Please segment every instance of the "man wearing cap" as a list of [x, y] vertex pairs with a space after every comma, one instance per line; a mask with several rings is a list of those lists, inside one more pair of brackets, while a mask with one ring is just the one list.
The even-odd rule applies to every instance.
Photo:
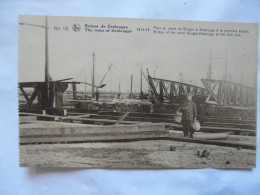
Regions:
[[184, 137], [188, 137], [188, 136], [190, 132], [190, 138], [193, 138], [194, 131], [192, 126], [194, 121], [196, 120], [197, 114], [196, 105], [192, 100], [192, 95], [189, 93], [187, 93], [186, 96], [186, 101], [183, 103], [181, 109], [180, 107], [180, 111], [184, 114], [182, 114], [182, 121]]

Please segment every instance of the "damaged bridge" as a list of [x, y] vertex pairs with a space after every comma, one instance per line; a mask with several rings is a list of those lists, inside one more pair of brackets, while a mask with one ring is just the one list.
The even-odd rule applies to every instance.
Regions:
[[194, 97], [194, 99], [198, 99], [204, 103], [209, 100], [211, 100], [219, 106], [252, 106], [256, 105], [256, 88], [246, 86], [236, 83], [222, 80], [202, 79], [201, 80], [205, 88], [185, 83], [174, 81], [157, 78], [153, 78], [148, 74], [148, 81], [153, 99], [158, 102], [164, 102], [168, 101], [172, 103], [176, 102], [181, 98], [187, 93], [191, 93]]

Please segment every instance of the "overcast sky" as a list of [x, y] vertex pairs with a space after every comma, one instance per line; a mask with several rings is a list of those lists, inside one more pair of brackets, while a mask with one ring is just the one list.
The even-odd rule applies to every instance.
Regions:
[[[133, 90], [139, 92], [140, 80], [140, 69], [142, 66], [147, 76], [147, 68], [153, 77], [155, 69], [155, 77], [178, 81], [180, 72], [182, 73], [184, 82], [195, 85], [202, 86], [200, 79], [205, 78], [207, 73], [210, 62], [210, 48], [211, 50], [212, 79], [223, 79], [225, 67], [225, 58], [227, 54], [227, 79], [234, 82], [240, 82], [243, 75], [243, 84], [251, 86], [255, 86], [256, 81], [257, 55], [257, 25], [253, 24], [221, 23], [198, 22], [157, 20], [125, 19], [70, 17], [48, 17], [48, 38], [49, 70], [51, 77], [55, 80], [67, 78], [73, 78], [74, 81], [84, 81], [91, 82], [92, 67], [93, 59], [92, 55], [95, 51], [96, 84], [99, 84], [110, 64], [113, 63], [112, 67], [104, 81], [107, 85], [106, 90], [118, 90], [120, 82], [122, 91], [129, 91], [131, 73], [134, 77]], [[19, 25], [19, 77], [20, 81], [43, 81], [44, 77], [45, 49], [44, 45], [45, 41], [45, 33], [44, 28], [25, 25]], [[153, 32], [155, 26], [158, 27], [174, 28], [199, 29], [248, 30], [250, 33], [242, 33], [240, 37], [221, 37], [181, 35], [161, 35]], [[106, 27], [109, 24], [114, 25], [127, 26], [133, 33], [118, 33], [86, 32], [84, 28], [85, 24], [92, 25], [98, 25], [98, 30], [103, 23]], [[20, 16], [20, 22], [28, 24], [45, 25], [45, 17], [37, 16]], [[151, 32], [136, 32], [137, 27], [142, 27], [149, 28]], [[81, 26], [80, 32], [73, 32], [72, 27], [75, 23]], [[148, 89], [147, 82], [143, 79], [144, 90]], [[58, 31], [54, 31], [54, 26], [62, 28]], [[61, 30], [64, 27], [68, 27], [68, 31]]]

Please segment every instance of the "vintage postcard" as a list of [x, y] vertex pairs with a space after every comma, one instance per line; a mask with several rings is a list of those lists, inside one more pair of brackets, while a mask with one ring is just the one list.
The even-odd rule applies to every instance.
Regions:
[[256, 150], [257, 76], [258, 42], [258, 23], [234, 23], [139, 19], [21, 15], [19, 19], [19, 81], [18, 85], [19, 101], [19, 161], [21, 167], [75, 167], [98, 168], [256, 168]]

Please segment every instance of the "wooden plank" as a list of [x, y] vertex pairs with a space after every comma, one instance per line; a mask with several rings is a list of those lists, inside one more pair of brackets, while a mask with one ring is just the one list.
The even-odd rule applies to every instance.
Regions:
[[247, 120], [231, 119], [225, 119], [213, 118], [215, 119], [209, 118], [203, 118], [203, 121], [206, 122], [222, 123], [226, 123], [237, 124], [249, 124], [256, 125], [256, 121], [254, 120]]
[[80, 113], [74, 112], [67, 112], [67, 116], [75, 116], [79, 115], [88, 114], [92, 116], [96, 115], [98, 114], [94, 114], [85, 112], [86, 113], [80, 112], [82, 113], [78, 112]]
[[60, 117], [57, 116], [45, 114], [30, 113], [24, 112], [19, 112], [19, 116], [37, 116], [49, 118], [47, 117], [51, 118], [55, 117], [54, 118], [56, 117], [57, 119]]
[[[164, 118], [156, 118], [140, 117], [134, 117], [126, 116], [124, 119], [124, 121], [133, 121], [148, 122], [152, 122], [156, 123], [163, 122], [173, 123], [174, 121], [172, 117], [172, 119]], [[120, 116], [103, 115], [91, 115], [90, 118], [95, 119], [102, 119], [115, 120], [119, 120]]]
[[[47, 114], [51, 114], [55, 115], [54, 114], [62, 116], [64, 112], [64, 110], [67, 110], [67, 114], [70, 115], [88, 114], [96, 114], [99, 112], [96, 110], [91, 110], [81, 109], [69, 108], [63, 107], [65, 108], [52, 108], [46, 109]], [[42, 110], [41, 109], [33, 108], [19, 108], [19, 112], [34, 113], [42, 114]]]
[[42, 110], [41, 109], [37, 109], [29, 108], [28, 109], [24, 108], [19, 108], [19, 113], [31, 113], [42, 114]]
[[23, 125], [26, 127], [20, 128], [20, 136], [39, 135], [46, 135], [50, 134], [55, 135], [76, 134], [89, 133], [111, 133], [115, 132], [115, 133], [119, 132], [123, 133], [126, 132], [130, 132], [151, 131], [161, 131], [165, 130], [165, 125], [155, 124], [148, 124], [128, 125], [121, 125], [113, 126], [115, 125], [103, 126], [83, 126], [67, 127], [62, 125], [64, 124], [60, 124], [60, 126], [56, 127], [45, 127], [47, 128], [41, 127], [35, 127], [35, 125]]
[[37, 120], [35, 116], [22, 116], [20, 117], [19, 118], [19, 128], [20, 130], [20, 126], [23, 124], [28, 124], [32, 122], [33, 121]]
[[76, 135], [74, 138], [74, 135], [64, 135], [60, 136], [60, 135], [54, 137], [53, 135], [44, 136], [38, 137], [40, 136], [32, 137], [27, 136], [21, 137], [20, 138], [20, 144], [25, 144], [46, 143], [50, 143], [71, 142], [79, 142], [104, 141], [108, 140], [112, 141], [121, 140], [127, 140], [144, 139], [153, 138], [168, 137], [169, 133], [169, 131], [145, 131], [141, 132], [136, 132], [120, 133], [106, 134], [108, 133], [102, 134], [88, 134], [80, 135], [82, 134]]
[[248, 129], [256, 129], [256, 125], [246, 124], [229, 123], [225, 123], [209, 122], [203, 122], [203, 125], [208, 126], [223, 126], [223, 127], [225, 126], [236, 127]]
[[[200, 132], [215, 133], [234, 132], [232, 133], [239, 134], [246, 134], [251, 136], [255, 136], [256, 134], [256, 130], [242, 129], [238, 128], [234, 128], [218, 127], [213, 127], [201, 126]], [[166, 125], [166, 129], [171, 130], [169, 129], [179, 130], [177, 131], [182, 131], [182, 126], [180, 125], [174, 124], [170, 124], [172, 125]]]
[[171, 135], [170, 136], [168, 131], [155, 131], [153, 132], [139, 132], [138, 135], [134, 132], [125, 134], [117, 135], [107, 135], [91, 136], [69, 137], [60, 136], [56, 137], [51, 136], [51, 137], [24, 138], [20, 138], [20, 143], [21, 145], [26, 144], [30, 144], [53, 143], [66, 143], [89, 142], [115, 142], [120, 141], [127, 142], [132, 141], [147, 140], [145, 141], [152, 140], [169, 140], [185, 142], [205, 144], [206, 145], [212, 145], [241, 148], [250, 149], [256, 150], [256, 145], [253, 143], [244, 142], [224, 141], [208, 140], [204, 140], [193, 138], [194, 139], [180, 137], [180, 136], [176, 137]]
[[84, 115], [80, 114], [82, 115], [70, 116], [60, 117], [60, 119], [69, 119], [82, 118], [86, 118], [90, 117], [90, 114], [82, 114]]
[[[166, 120], [169, 119], [169, 121], [174, 119], [175, 114], [171, 114], [155, 113], [146, 113], [130, 112], [128, 115], [129, 118], [139, 118], [148, 119], [155, 118], [155, 120], [159, 120], [162, 119]], [[199, 115], [198, 118], [199, 120], [201, 117], [201, 120], [206, 121], [210, 121], [214, 122], [215, 121], [219, 123], [226, 122], [228, 121], [230, 123], [252, 123], [256, 124], [255, 123], [256, 120], [249, 119], [245, 120], [242, 120], [238, 118], [232, 117], [216, 117], [218, 116], [212, 117]], [[118, 117], [124, 115], [124, 112], [117, 112], [103, 111], [99, 111], [98, 116], [98, 117], [102, 118], [102, 116]]]
[[38, 113], [40, 114], [36, 113], [23, 112], [19, 112], [19, 116], [46, 116], [53, 117], [53, 115], [45, 115]]
[[[211, 115], [213, 116], [207, 115], [204, 116], [200, 115], [202, 117], [209, 119], [227, 119], [236, 120], [240, 120], [240, 118], [238, 117], [233, 117], [219, 116], [215, 116]], [[248, 118], [246, 119], [241, 119], [243, 120], [247, 120], [256, 121], [256, 119], [254, 118]]]
[[196, 139], [209, 140], [219, 140], [228, 139], [230, 135], [227, 133], [205, 133], [203, 134], [194, 134], [194, 138]]
[[[41, 114], [29, 113], [20, 112], [19, 115], [22, 116], [35, 116], [39, 117], [40, 120], [45, 120], [43, 119], [50, 120], [55, 120], [66, 121], [70, 121], [71, 119], [72, 123], [74, 121], [79, 121], [83, 122], [87, 124], [94, 124], [98, 123], [103, 124], [115, 124], [116, 120], [98, 119], [93, 119], [81, 118], [77, 118], [69, 119], [71, 118], [63, 119], [61, 117], [52, 115], [45, 115]], [[119, 122], [122, 124], [131, 124], [144, 123], [146, 122], [142, 122], [124, 121]]]
[[[130, 112], [128, 116], [131, 117], [139, 117], [156, 118], [169, 118], [173, 119], [175, 114], [171, 114], [155, 113], [146, 113], [134, 112]], [[121, 116], [125, 114], [125, 112], [119, 112], [103, 111], [99, 111], [98, 114], [101, 115], [106, 115], [117, 116]]]
[[[227, 133], [203, 133], [197, 132], [192, 136], [196, 139], [205, 140], [224, 140], [229, 138], [231, 136]], [[178, 131], [174, 131], [174, 130], [172, 131], [168, 131], [170, 132], [170, 136], [172, 136], [181, 138], [185, 137], [183, 135], [183, 132]]]
[[[87, 113], [91, 114], [96, 113], [98, 112], [100, 116], [101, 115], [121, 116], [125, 114], [125, 112], [118, 112], [106, 111], [88, 110], [81, 108], [67, 108], [67, 111], [68, 115], [77, 115], [83, 113]], [[251, 119], [241, 120], [237, 117], [224, 117], [214, 116], [210, 116], [206, 115], [208, 116], [198, 116], [198, 118], [202, 117], [204, 120], [209, 121], [214, 120], [218, 122], [228, 120], [233, 121], [234, 123], [238, 122], [245, 123], [249, 122], [250, 123], [252, 122], [253, 124], [256, 120], [255, 119]], [[128, 116], [130, 117], [134, 117], [155, 118], [164, 118], [173, 119], [175, 114], [171, 114], [155, 113], [146, 113], [130, 112]], [[41, 110], [33, 109], [20, 109], [21, 112], [35, 112], [39, 113], [43, 112]], [[62, 110], [64, 109], [57, 108], [51, 109], [53, 110]], [[47, 112], [48, 114], [48, 109]]]
[[97, 110], [89, 110], [85, 108], [67, 108], [68, 113], [83, 113], [96, 114], [100, 111]]
[[230, 147], [240, 148], [256, 150], [256, 144], [252, 143], [243, 142], [237, 143], [239, 142], [228, 142], [212, 140], [202, 140], [194, 138], [193, 139], [189, 138], [184, 138], [171, 136], [169, 139], [171, 140], [185, 142], [194, 143], [198, 143], [208, 145], [206, 144], [211, 145], [223, 146]]
[[[137, 121], [144, 122], [163, 123], [174, 123], [176, 122], [172, 119], [164, 118], [157, 118], [139, 117], [130, 117], [129, 115], [123, 120], [128, 121]], [[214, 122], [210, 123], [206, 122], [203, 122], [202, 125], [208, 125], [206, 124], [222, 127], [230, 127], [228, 128], [235, 127], [239, 127], [241, 128], [246, 127], [249, 129], [251, 128], [249, 127], [254, 127], [254, 125], [247, 125], [239, 123], [220, 123]], [[90, 118], [95, 119], [103, 119], [114, 120], [118, 120], [120, 116], [102, 115], [98, 115], [92, 116], [91, 114]]]
[[126, 118], [129, 113], [130, 112], [126, 112], [123, 116], [119, 118], [115, 124], [116, 125], [117, 125]]
[[210, 132], [214, 133], [219, 132], [229, 132], [240, 133], [238, 132], [243, 133], [250, 133], [248, 134], [256, 135], [256, 130], [248, 129], [232, 128], [222, 127], [206, 126], [202, 126], [200, 130], [202, 132]]
[[[72, 119], [74, 121], [79, 121], [85, 124], [98, 124], [102, 125], [101, 124], [105, 125], [106, 124], [110, 125], [114, 125], [116, 121], [116, 120], [101, 119], [97, 119], [83, 118], [75, 118], [77, 119]], [[132, 121], [121, 121], [120, 124], [135, 124], [146, 123], [148, 122]], [[69, 120], [67, 121], [72, 120], [70, 119], [64, 119], [61, 121], [65, 120], [63, 121]]]

